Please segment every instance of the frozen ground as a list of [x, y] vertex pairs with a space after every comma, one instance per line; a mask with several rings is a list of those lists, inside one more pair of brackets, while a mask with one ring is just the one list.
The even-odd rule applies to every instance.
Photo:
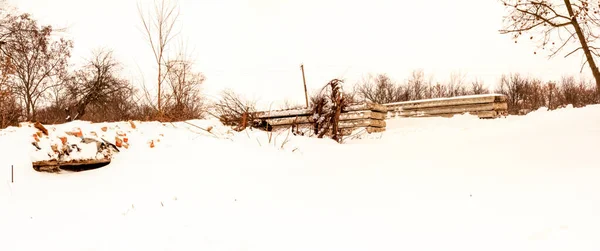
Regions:
[[[5, 250], [359, 250], [600, 250], [600, 234], [600, 105], [577, 109], [568, 108], [550, 112], [538, 111], [525, 116], [486, 120], [464, 115], [451, 118], [421, 118], [388, 120], [388, 130], [384, 133], [347, 141], [343, 146], [328, 140], [290, 136], [284, 133], [271, 139], [265, 132], [249, 131], [233, 133], [215, 121], [189, 121], [203, 128], [213, 126], [212, 135], [187, 124], [138, 123], [135, 130], [126, 122], [107, 124], [91, 124], [80, 122], [55, 126], [60, 131], [80, 127], [84, 132], [97, 131], [103, 126], [110, 127], [106, 135], [120, 130], [127, 133], [130, 146], [114, 157], [110, 166], [88, 172], [53, 174], [35, 172], [31, 167], [31, 158], [37, 158], [31, 143], [31, 128], [10, 128], [0, 131], [0, 249]], [[14, 183], [10, 183], [10, 165], [14, 165]], [[149, 148], [149, 140], [155, 140], [155, 147]]]

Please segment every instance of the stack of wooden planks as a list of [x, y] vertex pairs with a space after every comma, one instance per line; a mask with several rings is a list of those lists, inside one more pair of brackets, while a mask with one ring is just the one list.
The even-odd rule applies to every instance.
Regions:
[[410, 101], [384, 104], [388, 109], [388, 118], [399, 117], [451, 117], [457, 114], [463, 114], [467, 113], [478, 116], [480, 118], [495, 118], [507, 115], [507, 100], [505, 95], [499, 94], [485, 94], [483, 95], [477, 95], [461, 96], [449, 98], [444, 98]]
[[[356, 129], [363, 128], [369, 133], [385, 131], [386, 123], [385, 121], [387, 112], [387, 108], [382, 105], [371, 103], [363, 103], [346, 107], [340, 115], [339, 127], [343, 135], [348, 135]], [[314, 121], [313, 112], [309, 109], [295, 109], [291, 110], [267, 111], [257, 112], [254, 117], [265, 122], [272, 127], [272, 130], [288, 129], [293, 126], [300, 128], [312, 128]]]

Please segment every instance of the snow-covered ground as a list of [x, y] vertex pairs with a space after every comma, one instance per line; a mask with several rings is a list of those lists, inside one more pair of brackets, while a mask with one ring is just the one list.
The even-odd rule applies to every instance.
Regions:
[[[416, 118], [388, 120], [387, 132], [346, 141], [342, 146], [331, 140], [299, 137], [283, 133], [270, 137], [266, 132], [255, 131], [232, 132], [214, 120], [188, 122], [203, 128], [212, 127], [211, 134], [185, 123], [164, 124], [148, 122], [137, 122], [134, 130], [128, 122], [97, 124], [79, 122], [48, 127], [67, 132], [76, 127], [87, 133], [108, 126], [107, 137], [119, 131], [127, 134], [129, 147], [114, 156], [111, 165], [92, 171], [56, 174], [35, 172], [31, 167], [31, 160], [39, 155], [31, 144], [33, 128], [8, 128], [0, 132], [0, 250], [363, 250], [600, 250], [600, 244], [600, 105], [578, 109], [568, 108], [550, 112], [540, 110], [527, 115], [483, 121], [472, 116], [457, 116], [453, 118]], [[11, 165], [14, 165], [14, 183], [11, 183]]]

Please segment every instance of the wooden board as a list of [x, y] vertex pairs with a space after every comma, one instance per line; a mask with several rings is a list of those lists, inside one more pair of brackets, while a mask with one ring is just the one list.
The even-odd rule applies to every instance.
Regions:
[[[293, 109], [291, 110], [262, 111], [258, 112], [254, 114], [256, 118], [263, 119], [279, 118], [301, 116], [307, 116], [312, 115], [312, 109]], [[366, 111], [387, 112], [388, 108], [383, 105], [372, 103], [363, 103], [361, 104], [357, 104], [346, 107], [343, 111], [343, 113], [349, 112], [362, 111]]]
[[363, 128], [345, 128], [341, 130], [343, 135], [348, 135], [352, 134], [355, 130], [366, 130], [367, 133], [380, 133], [386, 131], [386, 128], [384, 127], [365, 127]]
[[429, 99], [425, 100], [420, 100], [401, 102], [392, 103], [384, 104], [388, 109], [392, 109], [396, 110], [400, 108], [405, 110], [425, 108], [436, 107], [442, 107], [460, 105], [478, 104], [487, 103], [493, 103], [497, 102], [501, 103], [506, 102], [506, 96], [499, 94], [491, 94], [489, 95], [478, 95], [462, 96], [450, 98]]
[[363, 103], [361, 104], [351, 105], [347, 107], [343, 110], [343, 112], [360, 111], [370, 111], [385, 112], [389, 111], [387, 107], [383, 105], [374, 103]]
[[[379, 112], [369, 111], [357, 111], [353, 112], [348, 112], [340, 114], [340, 121], [352, 120], [361, 119], [370, 119], [383, 120], [386, 118], [387, 114]], [[290, 117], [280, 118], [266, 119], [267, 123], [272, 126], [283, 125], [301, 124], [308, 123], [312, 123], [311, 116], [298, 116], [296, 117]]]
[[401, 108], [396, 109], [388, 112], [394, 115], [403, 116], [420, 116], [428, 114], [431, 115], [439, 114], [456, 113], [474, 112], [485, 111], [506, 111], [508, 107], [507, 103], [488, 103], [486, 104], [476, 104], [462, 105], [442, 107], [434, 107], [426, 108], [411, 110], [405, 110]]
[[[390, 113], [388, 117], [388, 118], [401, 117], [420, 117], [418, 118], [425, 117], [444, 117], [449, 118], [455, 116], [453, 115], [467, 114], [465, 113], [455, 113], [435, 114], [424, 114], [416, 116], [404, 116], [400, 115], [396, 116], [391, 113]], [[504, 115], [502, 111], [481, 111], [477, 112], [470, 112], [470, 114], [477, 116], [480, 118], [496, 118]]]
[[256, 112], [255, 115], [256, 118], [264, 119], [269, 118], [277, 118], [288, 117], [303, 116], [307, 116], [312, 115], [312, 110], [308, 109], [295, 109], [291, 110], [287, 110], [269, 111], [264, 111]]
[[350, 128], [367, 127], [371, 126], [372, 127], [386, 127], [386, 123], [385, 120], [362, 119], [361, 119], [357, 119], [359, 120], [355, 120], [339, 121], [338, 127], [342, 129], [345, 128]]

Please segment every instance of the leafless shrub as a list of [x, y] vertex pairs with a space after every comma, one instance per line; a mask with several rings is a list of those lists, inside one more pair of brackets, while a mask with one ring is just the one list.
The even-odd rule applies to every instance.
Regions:
[[431, 85], [431, 81], [426, 79], [424, 71], [420, 70], [414, 70], [411, 74], [407, 82], [407, 86], [406, 90], [407, 94], [407, 100], [416, 100], [423, 99], [427, 98], [429, 92], [428, 89]]
[[174, 60], [169, 60], [166, 64], [166, 78], [167, 88], [163, 90], [165, 97], [163, 102], [164, 112], [164, 117], [172, 121], [195, 119], [204, 117], [206, 109], [206, 105], [202, 96], [200, 87], [205, 80], [205, 76], [201, 73], [197, 72], [192, 69], [192, 62], [187, 57], [187, 53], [182, 50]]
[[385, 74], [378, 74], [376, 75], [370, 75], [357, 84], [353, 93], [355, 93], [362, 99], [371, 102], [381, 104], [403, 101], [404, 97], [403, 96], [405, 88], [403, 88], [392, 80]]
[[326, 133], [331, 133], [332, 139], [338, 142], [342, 141], [341, 133], [339, 127], [339, 118], [342, 110], [347, 106], [354, 102], [352, 95], [345, 96], [342, 88], [343, 80], [337, 79], [333, 79], [324, 86], [319, 93], [311, 97], [312, 111], [313, 117], [314, 133], [320, 138], [324, 137]]
[[251, 124], [255, 122], [254, 114], [257, 110], [256, 109], [256, 101], [247, 100], [243, 98], [232, 90], [227, 90], [222, 91], [220, 100], [214, 105], [215, 112], [214, 116], [219, 118], [221, 122], [225, 125], [231, 126], [235, 126], [239, 128], [244, 128], [249, 125], [252, 126], [258, 126]]
[[0, 128], [4, 128], [8, 126], [14, 126], [18, 124], [20, 115], [21, 115], [21, 110], [16, 100], [15, 95], [11, 91], [11, 90], [6, 84], [0, 83]]
[[[76, 71], [69, 79], [66, 84], [67, 92], [70, 98], [71, 105], [67, 108], [66, 120], [70, 121], [73, 120], [83, 119], [86, 113], [89, 112], [90, 108], [94, 108], [96, 115], [108, 115], [107, 111], [116, 112], [124, 112], [120, 108], [132, 95], [133, 88], [127, 80], [122, 79], [117, 76], [120, 68], [119, 63], [113, 57], [112, 51], [101, 49], [93, 52], [93, 55], [82, 69]], [[128, 113], [118, 113], [119, 116], [125, 117]], [[106, 118], [95, 118], [94, 120], [106, 120]]]
[[471, 82], [471, 84], [470, 89], [467, 94], [470, 95], [488, 94], [490, 93], [489, 89], [488, 89], [484, 86], [483, 82], [477, 79]]
[[508, 110], [510, 114], [524, 114], [542, 107], [546, 107], [549, 109], [554, 109], [571, 104], [575, 107], [581, 107], [590, 104], [594, 104], [599, 102], [598, 95], [593, 82], [587, 82], [583, 80], [578, 82], [573, 76], [563, 77], [557, 84], [553, 82], [543, 84], [539, 79], [524, 77], [518, 74], [511, 74], [507, 75], [503, 75], [501, 79], [500, 86], [495, 92], [506, 95], [508, 100]]

